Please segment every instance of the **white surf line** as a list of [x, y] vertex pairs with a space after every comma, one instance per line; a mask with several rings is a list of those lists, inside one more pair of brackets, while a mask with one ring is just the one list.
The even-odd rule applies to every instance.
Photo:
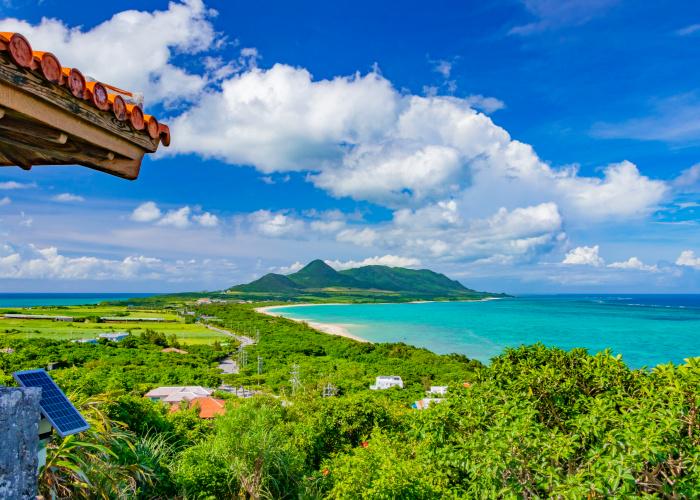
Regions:
[[341, 324], [325, 323], [307, 320], [284, 315], [273, 311], [275, 309], [283, 307], [298, 307], [320, 305], [346, 305], [344, 304], [295, 304], [292, 306], [281, 305], [277, 306], [268, 306], [257, 308], [254, 311], [274, 317], [280, 317], [300, 323], [305, 323], [310, 327], [322, 333], [348, 338], [360, 342], [367, 343], [371, 343], [370, 341], [351, 333], [346, 327]]

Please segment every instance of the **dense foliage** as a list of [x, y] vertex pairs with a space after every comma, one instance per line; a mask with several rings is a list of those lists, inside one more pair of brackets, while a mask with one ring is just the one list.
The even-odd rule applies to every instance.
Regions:
[[[215, 304], [200, 308], [200, 312], [221, 318], [225, 327], [260, 339], [257, 344], [247, 349], [249, 362], [240, 374], [223, 376], [230, 383], [261, 389], [265, 394], [248, 399], [229, 398], [226, 414], [211, 421], [200, 420], [193, 409], [170, 413], [165, 406], [141, 398], [145, 390], [164, 383], [216, 385], [220, 381], [213, 364], [227, 353], [210, 346], [187, 346], [190, 354], [183, 356], [159, 352], [164, 338], [154, 333], [135, 339], [132, 346], [106, 344], [93, 346], [49, 341], [12, 341], [14, 354], [0, 354], [0, 366], [6, 377], [11, 371], [59, 361], [54, 377], [79, 400], [93, 393], [89, 410], [105, 417], [76, 443], [56, 438], [49, 453], [52, 464], [75, 464], [73, 469], [55, 465], [42, 472], [44, 494], [133, 498], [432, 498], [537, 497], [589, 498], [650, 496], [692, 498], [700, 491], [700, 360], [694, 359], [681, 366], [665, 365], [649, 370], [630, 370], [620, 358], [603, 353], [592, 356], [582, 350], [564, 351], [539, 345], [507, 350], [487, 367], [458, 355], [442, 356], [401, 344], [365, 344], [317, 333], [302, 324], [256, 314], [250, 305]], [[410, 404], [432, 384], [449, 384], [447, 399], [424, 410], [412, 410]], [[367, 386], [379, 374], [401, 375], [406, 383], [405, 390], [370, 391]], [[291, 365], [297, 365], [301, 386], [292, 394]], [[329, 383], [339, 390], [334, 397], [322, 397], [322, 388]], [[257, 375], [257, 356], [263, 358], [262, 373]]]
[[[248, 362], [239, 375], [227, 376], [227, 381], [234, 384], [253, 385], [261, 384], [275, 392], [289, 394], [291, 390], [289, 379], [292, 365], [298, 365], [299, 377], [306, 390], [320, 394], [322, 387], [329, 383], [335, 386], [341, 394], [367, 390], [377, 375], [398, 375], [402, 377], [406, 388], [401, 395], [407, 402], [421, 397], [430, 385], [459, 384], [474, 377], [474, 371], [482, 364], [460, 355], [441, 356], [424, 349], [401, 344], [376, 344], [355, 342], [344, 338], [320, 333], [304, 324], [285, 319], [262, 315], [254, 311], [253, 306], [245, 305], [234, 306], [215, 304], [201, 307], [201, 312], [223, 319], [223, 325], [254, 337], [259, 332], [260, 339], [256, 344], [247, 349]], [[257, 374], [257, 357], [261, 358], [263, 368], [261, 376]]]
[[142, 393], [157, 385], [216, 385], [220, 379], [215, 361], [225, 354], [221, 349], [217, 350], [211, 346], [192, 345], [187, 347], [189, 355], [181, 355], [161, 352], [168, 340], [161, 334], [145, 332], [140, 336], [134, 335], [118, 343], [102, 340], [97, 344], [87, 344], [49, 340], [40, 338], [5, 341], [4, 346], [15, 350], [12, 354], [0, 354], [0, 383], [8, 384], [12, 383], [11, 373], [20, 370], [52, 366], [52, 376], [65, 390], [86, 395], [94, 395], [106, 392], [121, 391]]

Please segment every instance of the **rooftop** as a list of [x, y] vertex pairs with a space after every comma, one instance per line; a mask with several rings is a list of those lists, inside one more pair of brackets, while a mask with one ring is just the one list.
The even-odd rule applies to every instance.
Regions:
[[198, 397], [209, 396], [214, 392], [213, 389], [210, 389], [199, 386], [167, 386], [154, 389], [145, 394], [145, 397], [156, 399], [169, 403], [176, 403], [183, 400], [190, 401]]
[[44, 319], [64, 321], [73, 321], [74, 318], [71, 316], [49, 315], [33, 314], [23, 314], [7, 313], [9, 314], [4, 314], [3, 318], [10, 319], [32, 319], [39, 320]]
[[[210, 419], [225, 413], [225, 400], [221, 399], [213, 398], [209, 396], [204, 396], [195, 398], [189, 401], [188, 408], [199, 407], [199, 417], [203, 419]], [[174, 412], [180, 409], [178, 405], [173, 405], [170, 411]]]
[[166, 353], [189, 354], [188, 353], [188, 351], [172, 347], [168, 347], [161, 350], [161, 352]]
[[99, 337], [102, 338], [110, 340], [120, 340], [130, 335], [128, 332], [112, 332], [110, 333], [103, 333], [99, 334]]
[[36, 165], [81, 165], [132, 180], [138, 176], [143, 156], [156, 151], [160, 143], [168, 147], [170, 140], [169, 127], [143, 111], [142, 96], [110, 85], [83, 74], [78, 68], [63, 67], [57, 56], [48, 51], [51, 47], [41, 47], [42, 51], [35, 51], [27, 38], [18, 33], [0, 32], [0, 166], [16, 165], [27, 170]]

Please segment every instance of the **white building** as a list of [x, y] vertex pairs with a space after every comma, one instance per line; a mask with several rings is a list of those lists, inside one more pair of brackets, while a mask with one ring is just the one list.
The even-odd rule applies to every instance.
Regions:
[[212, 389], [206, 388], [199, 386], [168, 386], [154, 389], [145, 394], [144, 397], [150, 398], [152, 400], [157, 401], [159, 400], [171, 404], [178, 403], [182, 401], [191, 401], [196, 398], [209, 396], [215, 391]]
[[431, 386], [429, 390], [428, 389], [427, 394], [431, 395], [443, 395], [447, 394], [448, 388], [448, 386]]
[[374, 385], [370, 385], [370, 390], [382, 390], [389, 389], [393, 387], [397, 387], [403, 389], [404, 385], [401, 376], [377, 376]]

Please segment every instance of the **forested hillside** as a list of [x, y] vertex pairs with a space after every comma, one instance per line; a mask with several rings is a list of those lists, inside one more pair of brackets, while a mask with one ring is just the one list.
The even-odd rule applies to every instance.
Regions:
[[321, 260], [314, 260], [297, 272], [287, 275], [269, 273], [251, 283], [233, 286], [228, 292], [233, 294], [260, 299], [271, 299], [317, 301], [334, 300], [360, 302], [382, 301], [395, 302], [414, 300], [464, 300], [484, 298], [498, 295], [472, 290], [442, 274], [425, 269], [420, 270], [374, 265], [337, 271]]

